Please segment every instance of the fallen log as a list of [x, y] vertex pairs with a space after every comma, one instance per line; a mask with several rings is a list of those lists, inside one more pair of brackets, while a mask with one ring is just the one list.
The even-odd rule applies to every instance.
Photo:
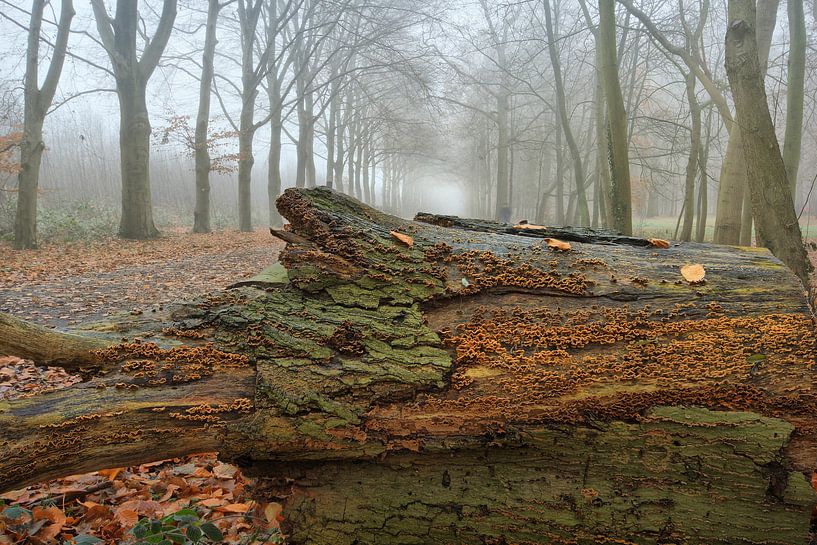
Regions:
[[[604, 231], [537, 228], [424, 214], [413, 222], [389, 216], [327, 189], [289, 190], [277, 202], [292, 229], [273, 233], [287, 241], [280, 264], [250, 280], [154, 315], [73, 332], [89, 342], [84, 352], [55, 333], [39, 338], [36, 351], [12, 334], [21, 330], [19, 320], [0, 320], [0, 353], [25, 355], [88, 371], [90, 379], [70, 388], [0, 404], [0, 489], [6, 490], [55, 476], [214, 449], [260, 478], [258, 494], [282, 502], [292, 543], [342, 544], [365, 543], [795, 543], [807, 540], [815, 495], [809, 483], [816, 459], [815, 329], [803, 290], [797, 278], [765, 250], [696, 244], [663, 244]], [[689, 282], [679, 270], [690, 263], [703, 265], [705, 281]]]

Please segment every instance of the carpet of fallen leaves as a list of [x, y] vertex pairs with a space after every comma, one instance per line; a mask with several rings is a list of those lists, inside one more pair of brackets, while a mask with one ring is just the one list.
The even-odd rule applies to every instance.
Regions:
[[59, 326], [71, 325], [91, 319], [102, 319], [117, 312], [141, 309], [206, 292], [251, 276], [267, 265], [274, 263], [283, 244], [266, 232], [261, 230], [251, 233], [229, 231], [200, 235], [167, 230], [161, 238], [151, 241], [130, 241], [111, 239], [97, 242], [49, 245], [36, 250], [14, 251], [6, 242], [0, 242], [0, 311], [41, 323]]
[[[264, 231], [249, 233], [227, 232], [199, 235], [171, 232], [156, 241], [142, 242], [111, 240], [94, 243], [49, 246], [33, 251], [13, 251], [8, 245], [0, 244], [0, 310], [52, 326], [68, 325], [90, 319], [97, 319], [124, 311], [137, 311], [172, 300], [188, 298], [248, 277], [275, 261], [282, 245]], [[35, 545], [71, 543], [76, 536], [94, 536], [109, 544], [133, 541], [129, 531], [142, 516], [156, 519], [188, 507], [196, 509], [204, 520], [213, 521], [222, 531], [227, 543], [280, 543], [280, 505], [254, 503], [249, 492], [252, 484], [236, 467], [219, 462], [214, 452], [126, 468], [117, 468], [55, 480], [0, 495], [0, 507], [18, 505], [31, 511], [31, 515], [12, 520], [0, 516], [0, 545], [29, 543]], [[81, 379], [56, 368], [40, 368], [17, 358], [0, 356], [0, 401], [38, 394], [43, 391], [70, 386]]]

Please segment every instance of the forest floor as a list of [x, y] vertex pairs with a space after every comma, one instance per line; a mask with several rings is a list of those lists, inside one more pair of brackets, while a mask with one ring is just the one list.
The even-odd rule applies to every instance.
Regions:
[[[125, 312], [142, 312], [172, 300], [187, 299], [254, 275], [267, 265], [275, 262], [282, 245], [265, 230], [252, 233], [222, 232], [202, 236], [170, 231], [158, 240], [146, 242], [111, 240], [46, 246], [34, 251], [13, 251], [6, 243], [0, 243], [0, 311], [48, 325], [61, 327]], [[21, 543], [58, 544], [124, 543], [134, 539], [130, 532], [141, 518], [157, 519], [194, 506], [203, 521], [211, 521], [219, 527], [228, 543], [282, 543], [278, 504], [261, 505], [253, 502], [248, 491], [251, 485], [234, 466], [219, 462], [212, 452], [129, 468], [117, 468], [55, 480], [0, 496], [0, 512], [5, 504], [19, 506], [27, 511], [11, 511], [15, 518], [0, 516], [0, 545]], [[39, 368], [17, 358], [0, 356], [0, 401], [30, 395], [47, 388], [66, 387], [80, 380], [57, 368]]]

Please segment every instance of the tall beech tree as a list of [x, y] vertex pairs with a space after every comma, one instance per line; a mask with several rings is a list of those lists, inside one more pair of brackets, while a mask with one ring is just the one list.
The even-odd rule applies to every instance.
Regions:
[[153, 222], [149, 166], [151, 128], [146, 99], [146, 87], [161, 58], [171, 34], [177, 11], [177, 0], [164, 0], [159, 22], [153, 37], [147, 41], [140, 58], [138, 54], [137, 38], [143, 30], [139, 27], [143, 23], [138, 10], [138, 0], [117, 0], [115, 16], [111, 19], [103, 0], [91, 0], [101, 42], [110, 59], [115, 77], [120, 109], [120, 141], [122, 188], [122, 212], [119, 230], [119, 237], [133, 239], [155, 238], [159, 233]]
[[62, 0], [56, 40], [54, 46], [49, 67], [43, 85], [39, 87], [39, 70], [41, 33], [44, 11], [48, 0], [34, 0], [31, 11], [26, 58], [26, 69], [24, 85], [24, 116], [23, 137], [19, 144], [20, 154], [20, 169], [18, 175], [18, 197], [14, 228], [14, 247], [18, 249], [36, 248], [37, 244], [37, 195], [42, 155], [45, 148], [43, 140], [43, 126], [46, 115], [52, 103], [60, 77], [65, 59], [71, 23], [75, 13], [72, 0]]

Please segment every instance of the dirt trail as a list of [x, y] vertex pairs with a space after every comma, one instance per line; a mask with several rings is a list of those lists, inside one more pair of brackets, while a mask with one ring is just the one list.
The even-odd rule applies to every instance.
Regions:
[[14, 251], [6, 244], [0, 246], [0, 311], [43, 324], [62, 327], [99, 319], [124, 311], [140, 311], [175, 300], [190, 298], [253, 275], [276, 260], [282, 244], [263, 230], [251, 233], [225, 232], [202, 235], [172, 232], [155, 241], [142, 242], [113, 239], [97, 243], [48, 246], [35, 251]]

